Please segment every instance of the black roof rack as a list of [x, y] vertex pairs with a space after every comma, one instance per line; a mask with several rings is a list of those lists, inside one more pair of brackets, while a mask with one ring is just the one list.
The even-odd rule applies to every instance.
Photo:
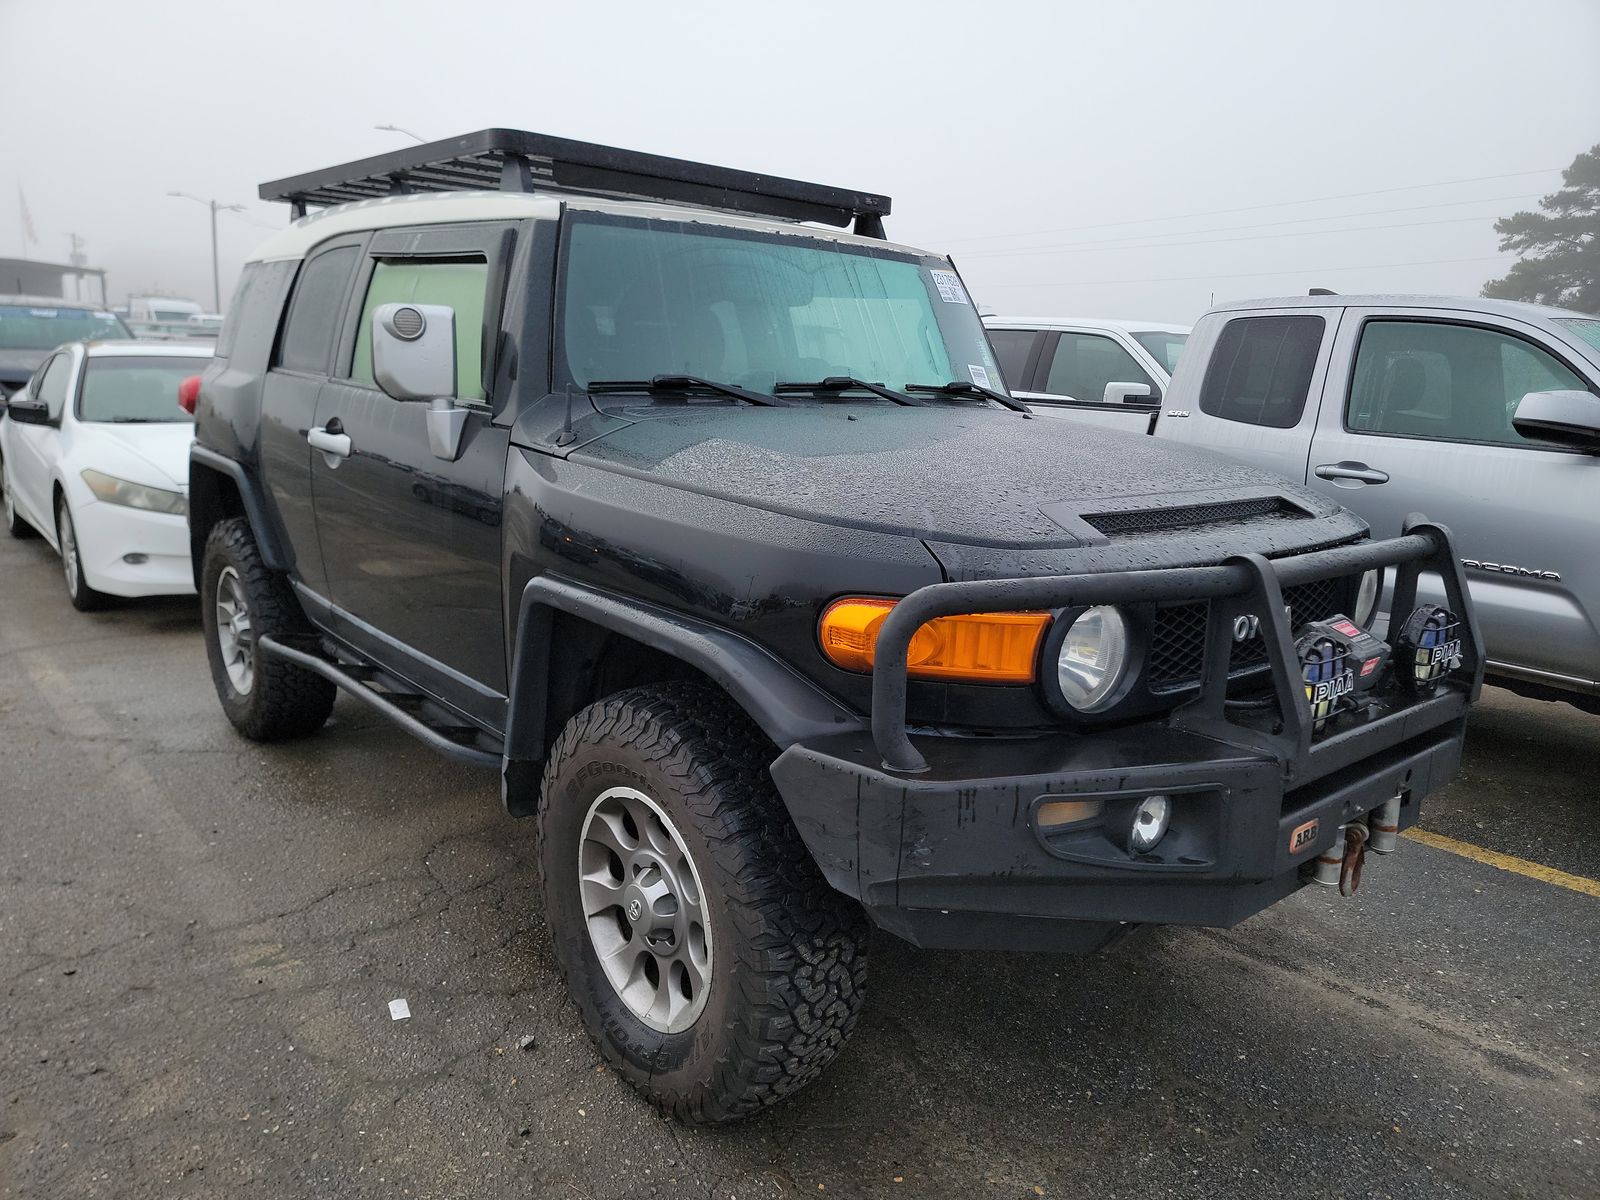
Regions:
[[397, 194], [471, 190], [531, 191], [541, 189], [688, 203], [744, 213], [854, 227], [856, 234], [884, 238], [882, 219], [890, 210], [890, 197], [615, 148], [519, 130], [491, 128], [262, 184], [258, 193], [263, 200], [289, 202], [297, 219], [312, 205], [326, 206]]

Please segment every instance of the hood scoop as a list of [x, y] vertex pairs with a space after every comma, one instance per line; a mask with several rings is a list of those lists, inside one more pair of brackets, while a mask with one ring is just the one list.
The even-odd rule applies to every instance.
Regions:
[[1121, 542], [1142, 538], [1170, 537], [1176, 534], [1207, 534], [1242, 525], [1285, 520], [1314, 520], [1323, 515], [1277, 488], [1258, 486], [1251, 488], [1212, 489], [1171, 493], [1165, 496], [1136, 495], [1088, 503], [1063, 501], [1040, 507], [1043, 515], [1074, 534], [1086, 545], [1104, 545], [1113, 540]]
[[1106, 537], [1123, 538], [1147, 534], [1158, 534], [1268, 518], [1314, 519], [1310, 511], [1282, 496], [1274, 496], [1172, 507], [1083, 514], [1084, 521]]

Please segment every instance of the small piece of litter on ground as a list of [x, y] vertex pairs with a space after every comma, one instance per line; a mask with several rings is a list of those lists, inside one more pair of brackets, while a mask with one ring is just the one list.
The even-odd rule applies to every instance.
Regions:
[[518, 1039], [516, 1046], [519, 1051], [529, 1051], [535, 1048], [537, 1044], [535, 1036], [530, 1035], [525, 1035]]
[[397, 1021], [410, 1018], [411, 1014], [407, 1000], [402, 997], [389, 1001], [389, 1012], [392, 1020]]

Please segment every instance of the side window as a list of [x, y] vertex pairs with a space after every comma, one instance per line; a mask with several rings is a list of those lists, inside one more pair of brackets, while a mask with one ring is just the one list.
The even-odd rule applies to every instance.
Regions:
[[266, 272], [261, 264], [251, 263], [244, 267], [227, 310], [227, 315], [220, 333], [214, 356], [221, 359], [231, 357], [241, 324], [255, 321], [256, 310], [260, 304], [264, 289], [263, 278]]
[[1324, 317], [1313, 315], [1289, 315], [1283, 316], [1235, 318], [1227, 323], [1217, 341], [1201, 387], [1199, 407], [1208, 415], [1246, 424], [1276, 428], [1291, 428], [1300, 421], [1325, 328]]
[[330, 249], [308, 260], [302, 268], [290, 304], [290, 314], [281, 341], [276, 366], [289, 370], [325, 374], [344, 304], [349, 281], [356, 262], [358, 247], [344, 246]]
[[67, 398], [72, 367], [71, 354], [61, 353], [54, 356], [47, 365], [36, 390], [36, 398], [46, 403], [50, 419], [55, 422], [61, 419]]
[[1346, 411], [1346, 426], [1353, 431], [1413, 437], [1518, 445], [1530, 444], [1511, 425], [1519, 400], [1530, 391], [1586, 388], [1583, 381], [1547, 352], [1513, 335], [1479, 327], [1423, 321], [1372, 321], [1363, 326]]
[[1035, 343], [1039, 335], [1037, 331], [1027, 330], [989, 329], [987, 334], [999, 362], [1005, 383], [1012, 389], [1025, 389], [1030, 385], [1025, 371]]
[[373, 385], [371, 342], [372, 314], [382, 304], [394, 302], [447, 305], [454, 309], [456, 334], [457, 398], [482, 401], [485, 397], [482, 380], [485, 299], [489, 270], [486, 261], [402, 259], [376, 262], [363, 304], [350, 377], [357, 381]]
[[1155, 392], [1154, 382], [1125, 349], [1110, 337], [1092, 334], [1062, 332], [1059, 336], [1043, 390], [1047, 394], [1094, 402], [1102, 401], [1107, 384], [1114, 382], [1150, 385]]

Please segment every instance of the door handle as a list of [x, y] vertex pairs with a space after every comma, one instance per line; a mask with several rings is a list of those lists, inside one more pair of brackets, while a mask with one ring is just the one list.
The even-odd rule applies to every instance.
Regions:
[[1368, 467], [1365, 463], [1350, 461], [1342, 461], [1335, 464], [1327, 464], [1316, 466], [1314, 470], [1315, 477], [1326, 480], [1350, 480], [1374, 485], [1388, 482], [1390, 477], [1386, 472]]
[[327, 427], [316, 427], [308, 430], [306, 436], [310, 445], [325, 454], [343, 458], [348, 458], [352, 451], [352, 444], [349, 435], [337, 432], [331, 432]]

